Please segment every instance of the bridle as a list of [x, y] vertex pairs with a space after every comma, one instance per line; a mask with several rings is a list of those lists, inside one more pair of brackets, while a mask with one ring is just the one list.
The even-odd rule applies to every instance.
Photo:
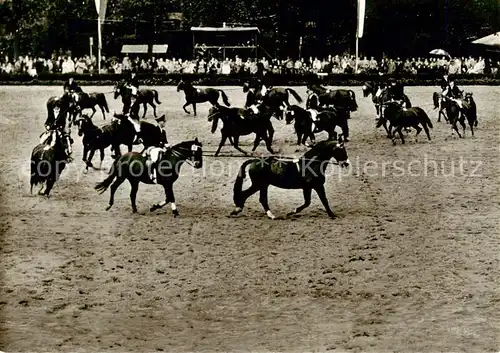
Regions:
[[197, 150], [201, 149], [201, 146], [194, 144], [192, 144], [190, 149], [191, 153], [191, 156], [189, 157], [179, 151], [178, 151], [174, 148], [184, 149], [189, 149], [186, 147], [172, 147], [172, 153], [178, 157], [179, 157], [185, 161], [185, 162], [194, 167], [194, 165], [192, 159], [193, 157], [194, 159], [194, 152], [199, 151]]

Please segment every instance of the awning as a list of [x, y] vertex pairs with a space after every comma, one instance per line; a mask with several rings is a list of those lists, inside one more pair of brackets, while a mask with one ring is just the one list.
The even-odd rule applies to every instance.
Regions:
[[204, 32], [257, 32], [261, 33], [258, 27], [191, 27], [191, 31]]
[[473, 41], [472, 44], [479, 44], [489, 46], [500, 47], [500, 32], [497, 32], [481, 38]]
[[126, 44], [122, 46], [121, 54], [122, 53], [136, 53], [147, 54], [148, 52], [148, 45], [134, 45]]
[[167, 52], [168, 50], [168, 45], [166, 44], [162, 44], [160, 45], [152, 45], [152, 53], [159, 53], [163, 54]]

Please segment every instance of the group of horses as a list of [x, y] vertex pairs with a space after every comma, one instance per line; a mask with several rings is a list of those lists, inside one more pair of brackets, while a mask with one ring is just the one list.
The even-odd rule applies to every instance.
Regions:
[[[424, 130], [429, 140], [431, 140], [429, 128], [433, 128], [432, 122], [426, 112], [420, 107], [413, 107], [410, 100], [405, 93], [399, 100], [392, 99], [389, 87], [381, 88], [381, 84], [374, 82], [365, 82], [362, 88], [364, 97], [372, 96], [372, 101], [375, 107], [377, 114], [377, 128], [383, 126], [387, 133], [387, 137], [392, 138], [394, 144], [396, 133], [400, 136], [401, 142], [405, 143], [403, 131], [410, 132], [412, 128], [416, 130], [416, 139], [422, 130]], [[459, 122], [462, 127], [464, 137], [466, 127], [465, 120], [467, 120], [472, 133], [470, 134], [474, 135], [474, 128], [478, 125], [476, 105], [471, 92], [465, 92], [461, 89], [459, 97], [453, 98], [441, 92], [434, 92], [432, 97], [434, 109], [438, 109], [438, 123], [443, 115], [447, 123], [451, 125], [452, 131], [455, 131], [460, 138], [462, 138], [457, 125]]]
[[[304, 101], [293, 88], [267, 87], [257, 80], [243, 83], [243, 92], [247, 94], [245, 107], [232, 107], [224, 90], [212, 88], [200, 89], [185, 81], [178, 82], [177, 91], [183, 91], [186, 99], [183, 109], [188, 114], [187, 106], [191, 105], [196, 116], [196, 105], [207, 102], [212, 105], [209, 110], [208, 121], [212, 123], [211, 133], [215, 133], [221, 120], [221, 140], [214, 156], [218, 156], [227, 140], [245, 156], [249, 154], [238, 146], [240, 137], [255, 134], [253, 152], [263, 140], [271, 156], [263, 158], [254, 158], [243, 162], [233, 187], [234, 215], [241, 212], [247, 198], [260, 191], [260, 201], [268, 217], [272, 219], [276, 218], [269, 208], [267, 194], [270, 185], [287, 189], [303, 189], [304, 204], [288, 214], [299, 213], [310, 204], [312, 189], [317, 193], [330, 217], [335, 217], [328, 204], [324, 188], [326, 167], [333, 157], [340, 167], [348, 167], [349, 161], [344, 142], [349, 141], [348, 121], [351, 113], [358, 109], [354, 91], [343, 89], [331, 90], [318, 85], [308, 85], [308, 96], [304, 107], [299, 106]], [[78, 127], [78, 135], [82, 137], [83, 159], [87, 169], [93, 168], [92, 159], [96, 151], [100, 152], [101, 167], [105, 149], [110, 146], [113, 153], [114, 161], [107, 178], [94, 187], [100, 193], [110, 188], [109, 210], [114, 203], [116, 189], [127, 179], [131, 186], [130, 198], [133, 212], [137, 212], [136, 197], [140, 183], [155, 184], [150, 178], [148, 156], [143, 153], [149, 147], [160, 146], [162, 131], [158, 125], [144, 118], [149, 104], [156, 119], [156, 104], [161, 104], [155, 89], [141, 89], [135, 97], [125, 82], [118, 82], [113, 91], [115, 100], [121, 96], [123, 105], [122, 112], [113, 116], [109, 123], [99, 127], [93, 123], [92, 118], [96, 112], [95, 105], [99, 106], [105, 119], [109, 110], [104, 93], [82, 93], [66, 92], [60, 97], [51, 97], [47, 103], [48, 115], [45, 124], [52, 137], [43, 144], [38, 145], [33, 149], [31, 161], [31, 186], [46, 183], [44, 194], [48, 197], [53, 186], [68, 162], [72, 141], [70, 134], [53, 123], [59, 120], [67, 121], [70, 131], [73, 124]], [[376, 83], [366, 82], [363, 87], [363, 96], [368, 97], [371, 93], [377, 114], [377, 127], [383, 126], [395, 144], [396, 133], [404, 144], [403, 129], [414, 128], [418, 135], [423, 129], [430, 141], [429, 128], [433, 128], [431, 120], [422, 108], [412, 106], [406, 94], [401, 101], [395, 101], [388, 96], [386, 90], [379, 90]], [[165, 200], [150, 206], [153, 211], [170, 203], [174, 216], [178, 215], [172, 184], [178, 179], [181, 164], [186, 162], [195, 168], [202, 168], [203, 162], [202, 142], [195, 138], [174, 145], [160, 153], [157, 168], [157, 184], [164, 186]], [[468, 120], [471, 131], [478, 124], [472, 93], [466, 93], [462, 103], [436, 92], [433, 97], [435, 108], [439, 108], [438, 122], [442, 114], [461, 137], [456, 125], [459, 121], [465, 129], [464, 119]], [[274, 156], [272, 145], [275, 131], [272, 122], [273, 118], [293, 124], [297, 135], [297, 144], [312, 147], [297, 160]], [[316, 143], [315, 134], [323, 131], [327, 132], [329, 139]], [[247, 172], [253, 184], [246, 190], [242, 190], [242, 184]], [[143, 145], [142, 152], [132, 151], [133, 145]], [[122, 155], [120, 151], [121, 144], [127, 146], [128, 152]], [[83, 109], [92, 109], [92, 115], [83, 114]], [[290, 105], [290, 95], [299, 103]], [[141, 119], [139, 113], [141, 104], [144, 110]], [[340, 136], [336, 131], [337, 126], [342, 130]], [[224, 105], [218, 104], [221, 97]]]
[[[75, 124], [83, 145], [83, 160], [86, 165], [86, 171], [93, 166], [92, 159], [96, 151], [100, 152], [102, 166], [104, 151], [109, 146], [114, 153], [114, 160], [107, 178], [96, 185], [95, 189], [101, 193], [110, 188], [109, 210], [114, 203], [114, 195], [119, 186], [127, 179], [131, 186], [130, 198], [133, 212], [137, 212], [136, 197], [140, 183], [152, 184], [147, 157], [142, 153], [150, 146], [157, 146], [161, 130], [158, 125], [145, 119], [139, 118], [140, 104], [144, 107], [143, 118], [148, 104], [152, 106], [156, 118], [155, 103], [160, 104], [156, 90], [141, 89], [136, 97], [132, 97], [129, 86], [120, 81], [114, 88], [114, 98], [122, 97], [123, 109], [120, 114], [114, 114], [110, 122], [100, 127], [96, 126], [92, 120], [98, 105], [101, 109], [104, 121], [109, 110], [104, 94], [100, 93], [66, 92], [60, 97], [51, 97], [47, 103], [47, 118], [44, 125], [52, 137], [34, 148], [31, 157], [31, 192], [34, 185], [42, 184], [39, 194], [49, 197], [50, 191], [71, 158], [71, 128]], [[275, 218], [268, 206], [267, 190], [270, 185], [290, 189], [296, 188], [304, 190], [304, 204], [289, 214], [300, 212], [309, 205], [312, 189], [317, 192], [329, 216], [335, 216], [329, 207], [324, 188], [326, 163], [335, 158], [339, 166], [346, 167], [349, 163], [341, 135], [338, 139], [319, 142], [299, 159], [293, 161], [275, 157], [252, 159], [243, 163], [234, 186], [234, 197], [235, 209], [232, 214], [240, 213], [247, 198], [260, 190], [260, 200], [269, 218]], [[249, 101], [250, 106], [243, 108], [231, 108], [226, 94], [221, 90], [210, 88], [200, 90], [181, 80], [176, 90], [185, 92], [186, 106], [192, 104], [196, 114], [196, 103], [211, 102], [210, 119], [217, 127], [217, 121], [222, 119], [224, 132], [230, 131], [230, 141], [237, 147], [238, 137], [251, 130], [266, 141], [270, 135], [269, 148], [271, 152], [272, 124], [259, 124], [263, 119], [270, 122], [272, 115], [281, 121], [286, 108], [290, 108], [289, 95], [294, 96], [300, 103], [303, 99], [291, 88], [273, 88], [268, 91], [256, 94], [254, 89], [249, 90], [253, 96]], [[196, 138], [172, 146], [159, 156], [157, 183], [164, 187], [165, 200], [151, 206], [151, 212], [170, 203], [173, 215], [178, 215], [172, 184], [178, 179], [181, 164], [186, 162], [196, 168], [203, 167], [202, 143]], [[248, 190], [242, 190], [242, 182], [247, 169], [253, 184]], [[238, 112], [235, 118], [243, 120], [242, 124], [236, 123], [237, 127], [231, 125], [234, 112]], [[133, 145], [143, 145], [143, 152], [132, 151]], [[128, 152], [122, 155], [119, 148], [122, 144], [127, 146]], [[83, 109], [92, 109], [92, 115], [83, 113]], [[218, 103], [220, 95], [226, 107]], [[265, 126], [264, 130], [259, 130], [259, 126]]]

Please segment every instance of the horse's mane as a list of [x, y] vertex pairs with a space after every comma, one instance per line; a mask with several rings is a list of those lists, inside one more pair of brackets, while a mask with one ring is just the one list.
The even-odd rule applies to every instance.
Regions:
[[200, 142], [195, 139], [196, 140], [190, 140], [181, 142], [173, 146], [172, 145], [172, 149], [177, 149], [181, 148], [190, 149], [193, 144], [200, 146], [202, 146], [201, 142]]
[[301, 159], [311, 159], [314, 157], [318, 157], [322, 155], [325, 150], [326, 149], [331, 148], [331, 152], [337, 145], [337, 141], [331, 140], [324, 140], [319, 142], [315, 145], [308, 151], [302, 155]]

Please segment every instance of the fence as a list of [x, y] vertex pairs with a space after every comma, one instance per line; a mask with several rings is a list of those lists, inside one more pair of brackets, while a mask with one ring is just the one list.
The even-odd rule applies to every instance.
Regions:
[[[207, 86], [241, 86], [244, 81], [249, 80], [251, 76], [240, 74], [221, 75], [213, 74], [162, 74], [158, 73], [144, 74], [139, 73], [137, 77], [141, 85], [161, 86], [166, 85], [177, 85], [181, 79], [191, 81], [194, 85]], [[81, 85], [112, 85], [124, 77], [123, 75], [115, 74], [104, 74], [100, 75], [88, 74], [41, 74], [35, 77], [27, 75], [12, 75], [0, 74], [0, 85], [61, 85], [71, 76]], [[356, 86], [363, 85], [365, 81], [380, 80], [379, 74], [332, 74], [322, 77], [319, 82], [315, 74], [292, 75], [282, 74], [271, 76], [274, 86], [302, 86], [307, 84], [320, 82], [325, 85], [336, 86]], [[500, 85], [500, 74], [464, 74], [466, 75], [455, 75], [457, 84], [462, 85]], [[437, 74], [404, 74], [400, 75], [390, 76], [399, 79], [405, 86], [430, 85], [436, 85], [441, 76]]]

